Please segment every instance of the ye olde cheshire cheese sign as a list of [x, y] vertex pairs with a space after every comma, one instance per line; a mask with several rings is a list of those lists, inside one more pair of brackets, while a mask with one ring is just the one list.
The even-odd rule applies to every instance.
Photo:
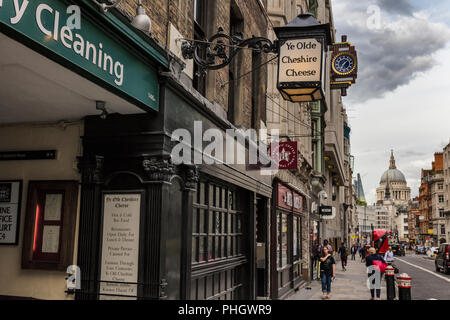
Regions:
[[317, 82], [321, 81], [322, 48], [322, 44], [314, 38], [310, 39], [292, 40], [287, 40], [280, 48], [279, 77], [279, 83], [288, 82]]

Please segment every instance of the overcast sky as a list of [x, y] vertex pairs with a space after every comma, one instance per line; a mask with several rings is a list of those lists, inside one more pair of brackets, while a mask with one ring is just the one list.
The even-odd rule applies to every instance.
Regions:
[[[398, 169], [404, 173], [412, 192], [412, 197], [417, 196], [420, 183], [421, 168], [431, 168], [434, 152], [440, 152], [450, 141], [450, 0], [332, 0], [338, 39], [344, 34], [348, 34], [348, 40], [357, 47], [359, 62], [359, 71], [357, 83], [348, 90], [348, 96], [343, 99], [348, 112], [352, 129], [351, 143], [352, 153], [355, 157], [355, 175], [360, 172], [366, 197], [369, 203], [376, 202], [376, 192], [381, 176], [389, 165], [390, 150], [394, 149]], [[380, 9], [380, 23], [377, 24], [376, 8]]]

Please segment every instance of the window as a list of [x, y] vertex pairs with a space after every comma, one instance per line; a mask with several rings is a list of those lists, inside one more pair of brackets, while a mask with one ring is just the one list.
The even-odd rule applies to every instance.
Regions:
[[438, 184], [438, 190], [443, 190], [443, 184]]
[[302, 220], [300, 216], [294, 215], [293, 222], [293, 261], [297, 261], [301, 260], [302, 256], [302, 243], [301, 238]]
[[[207, 22], [206, 15], [207, 17], [207, 6], [208, 0], [194, 0], [194, 40], [204, 40], [207, 38], [207, 34], [206, 30]], [[206, 78], [204, 74], [199, 74], [200, 69], [196, 63], [194, 63], [194, 74], [193, 85], [196, 90], [204, 96], [206, 92]], [[206, 58], [206, 51], [202, 49], [198, 51], [201, 58]]]
[[443, 203], [444, 201], [444, 196], [443, 195], [439, 195], [439, 203]]
[[230, 189], [224, 186], [220, 186], [212, 183], [200, 182], [197, 189], [193, 213], [192, 263], [194, 264], [210, 262], [238, 256], [243, 254], [243, 212], [236, 210], [236, 191]]
[[445, 225], [441, 225], [441, 234], [444, 235], [445, 235]]
[[444, 218], [445, 217], [444, 214], [444, 208], [440, 208], [439, 211], [439, 216], [440, 218]]
[[[240, 105], [240, 100], [239, 83], [238, 77], [243, 73], [241, 69], [242, 65], [242, 51], [234, 57], [229, 67], [228, 100], [228, 119], [231, 123], [235, 124], [235, 114]], [[232, 36], [243, 32], [244, 28], [243, 17], [235, 1], [231, 1], [230, 8], [230, 35]]]
[[278, 267], [281, 268], [285, 266], [289, 263], [288, 258], [288, 215], [284, 213], [279, 212], [278, 215], [278, 248], [279, 246], [278, 255]]
[[262, 71], [265, 69], [260, 67], [262, 64], [262, 56], [260, 52], [256, 51], [252, 51], [252, 84], [251, 105], [252, 109], [251, 118], [251, 128], [259, 129], [260, 124], [256, 121], [261, 120], [265, 122], [266, 113], [265, 106], [265, 99], [262, 99], [262, 80], [263, 76]]

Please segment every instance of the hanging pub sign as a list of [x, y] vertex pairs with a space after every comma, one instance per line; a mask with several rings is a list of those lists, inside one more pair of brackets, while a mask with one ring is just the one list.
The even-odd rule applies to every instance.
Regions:
[[0, 181], [0, 245], [18, 245], [18, 234], [20, 223], [20, 207], [21, 199], [22, 181]]
[[332, 46], [331, 67], [331, 89], [341, 89], [342, 93], [342, 96], [346, 96], [347, 94], [346, 90], [353, 84], [355, 83], [357, 78], [358, 66], [357, 53], [354, 46], [347, 42], [347, 36], [343, 35], [341, 43], [337, 43]]
[[271, 159], [275, 162], [276, 166], [279, 170], [293, 170], [297, 169], [298, 165], [298, 142], [278, 142], [271, 144]]
[[325, 53], [327, 50], [327, 46], [331, 44], [331, 36], [329, 24], [320, 24], [309, 12], [301, 15], [285, 26], [274, 29], [279, 41], [278, 80], [277, 87], [284, 99], [293, 102], [308, 102], [324, 99], [325, 95], [325, 80], [324, 76], [325, 64]]

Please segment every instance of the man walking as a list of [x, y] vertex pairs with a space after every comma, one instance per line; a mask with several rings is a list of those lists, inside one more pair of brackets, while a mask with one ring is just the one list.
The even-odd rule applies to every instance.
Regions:
[[385, 253], [384, 258], [384, 259], [388, 265], [392, 265], [394, 261], [394, 254], [392, 250], [392, 247], [389, 247], [388, 251]]
[[341, 260], [342, 266], [342, 270], [345, 271], [346, 271], [347, 262], [348, 252], [347, 247], [346, 249], [345, 244], [346, 243], [342, 242], [341, 247], [339, 249], [338, 253], [340, 253]]
[[353, 244], [351, 250], [351, 257], [352, 255], [351, 259], [352, 261], [356, 260], [355, 255], [356, 257], [357, 248], [355, 244]]

